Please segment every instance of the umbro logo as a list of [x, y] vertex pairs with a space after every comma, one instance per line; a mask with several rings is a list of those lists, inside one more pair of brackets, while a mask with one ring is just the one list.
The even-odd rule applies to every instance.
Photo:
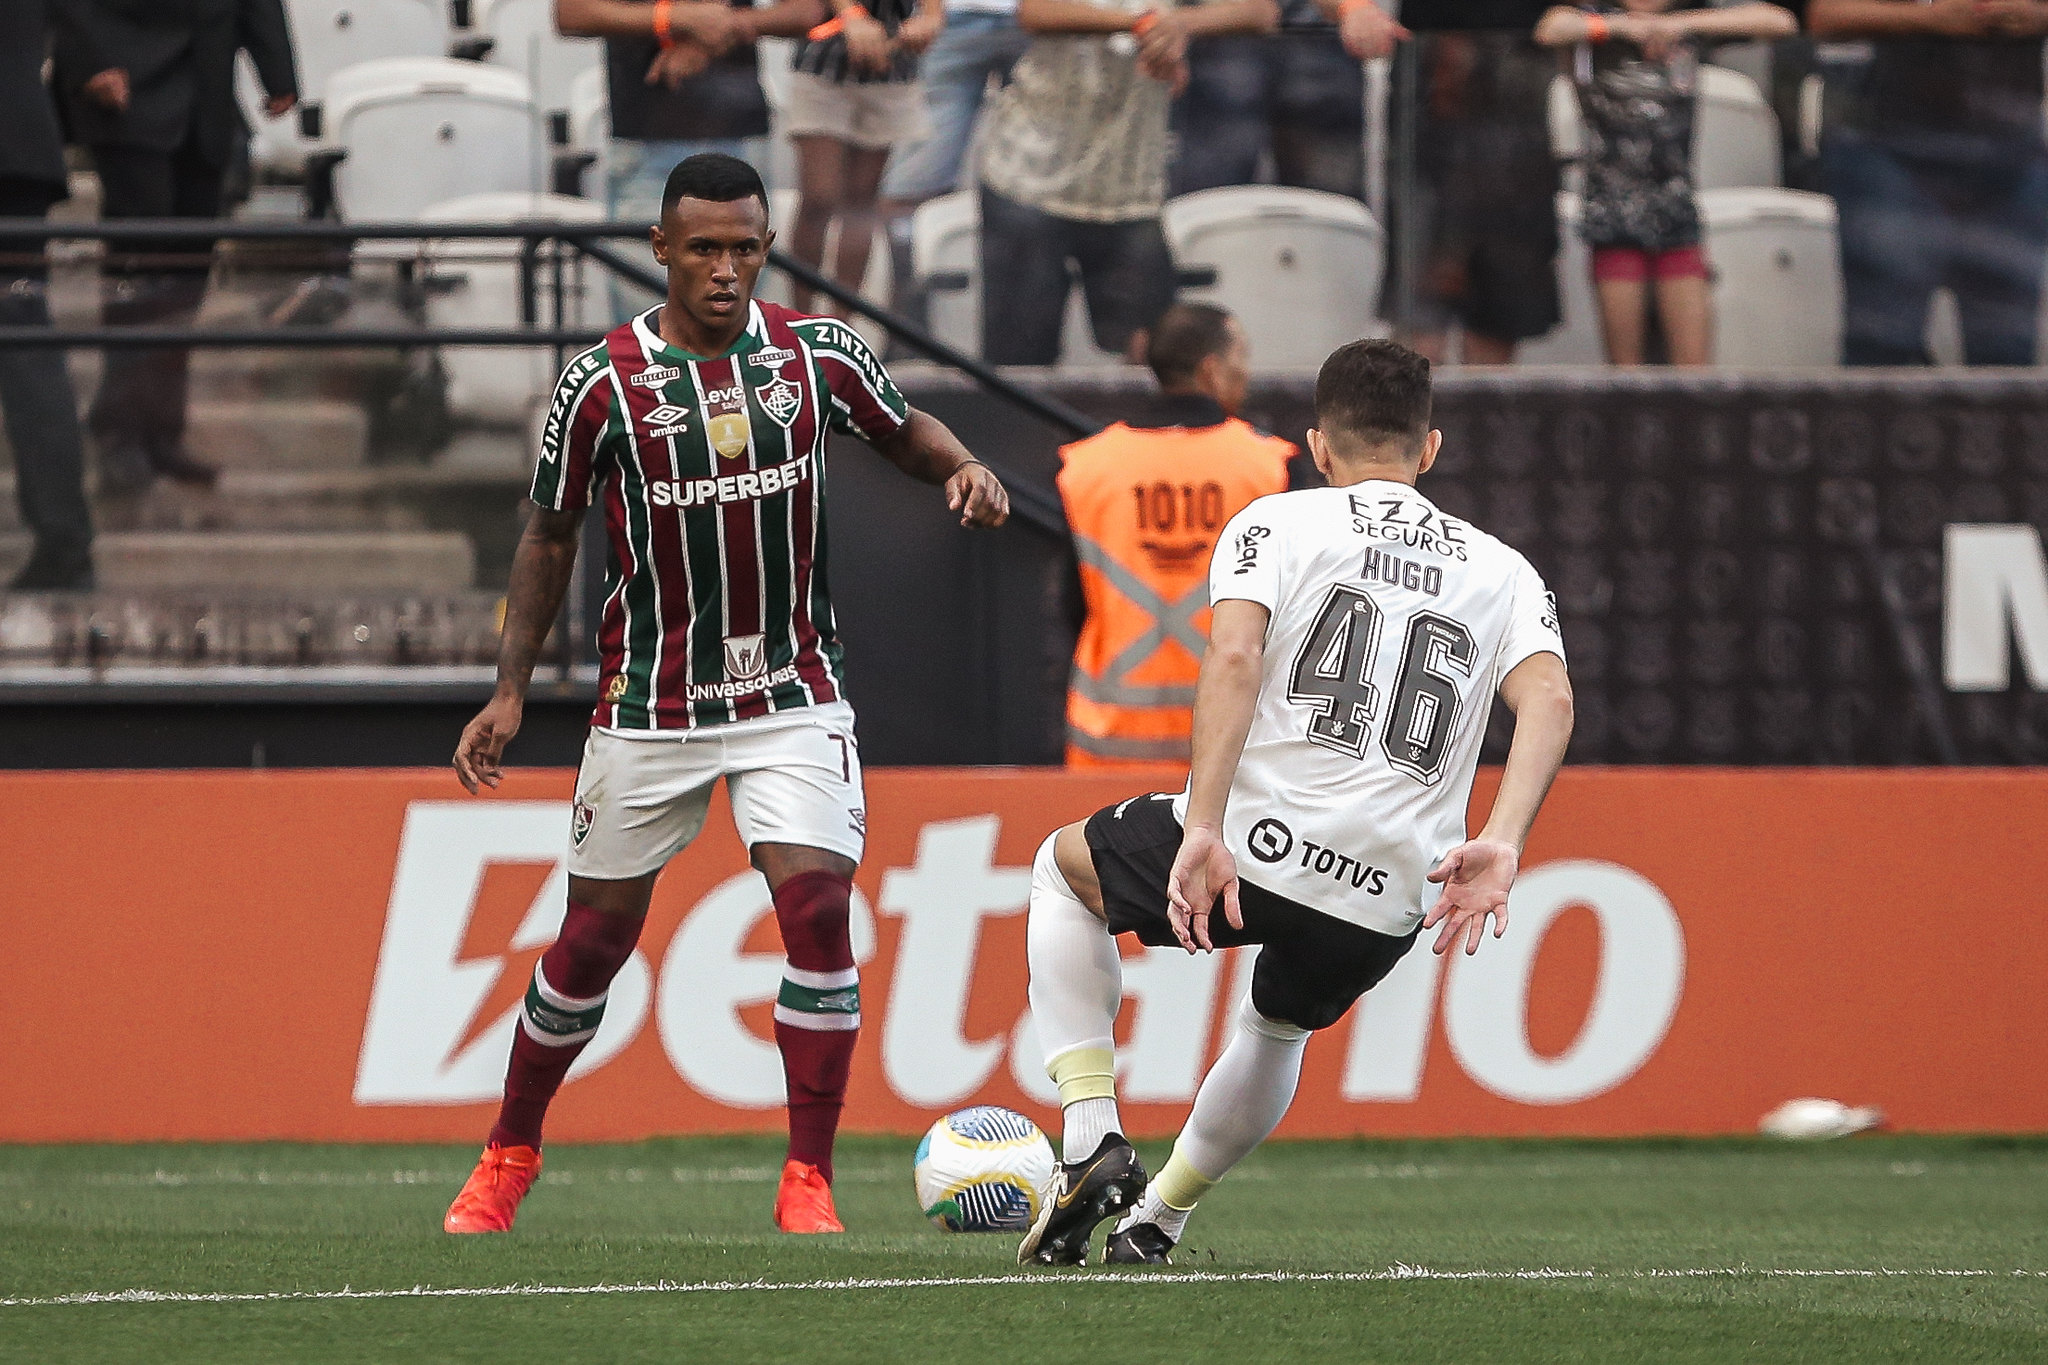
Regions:
[[687, 431], [688, 408], [665, 403], [656, 407], [645, 415], [650, 436], [658, 438], [676, 435]]
[[856, 1013], [860, 1007], [860, 998], [858, 988], [854, 987], [819, 995], [815, 1001], [816, 1012]]
[[683, 372], [680, 368], [667, 366], [653, 366], [645, 369], [629, 381], [632, 385], [653, 388], [658, 388], [682, 377]]

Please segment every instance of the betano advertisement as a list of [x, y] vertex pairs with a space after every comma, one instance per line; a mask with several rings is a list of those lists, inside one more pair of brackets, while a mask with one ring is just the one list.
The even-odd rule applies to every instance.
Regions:
[[[1506, 938], [1448, 962], [1419, 949], [1349, 1018], [1311, 1044], [1302, 1091], [1283, 1134], [1617, 1134], [1742, 1132], [1781, 1100], [1810, 1093], [1883, 1108], [1898, 1127], [1925, 1130], [2048, 1130], [2048, 1071], [2040, 1063], [2048, 947], [2039, 925], [2048, 861], [2048, 773], [1579, 770], [1563, 775], [1531, 845]], [[442, 773], [21, 774], [0, 778], [0, 836], [7, 851], [0, 939], [14, 1011], [0, 1139], [481, 1139], [490, 1120], [519, 996], [559, 921], [571, 773], [522, 772], [493, 797], [469, 799]], [[1134, 792], [1133, 779], [1017, 769], [871, 772], [871, 841], [854, 913], [865, 1009], [847, 1127], [910, 1133], [957, 1105], [995, 1101], [1049, 1119], [1054, 1108], [1025, 1005], [1024, 925], [1031, 856], [1048, 829]], [[746, 865], [721, 803], [701, 840], [665, 874], [641, 948], [617, 982], [604, 1027], [557, 1103], [549, 1135], [567, 1141], [780, 1128], [781, 1077], [769, 1022], [780, 958], [766, 885]], [[1247, 979], [1245, 959], [1139, 950], [1127, 947], [1120, 1083], [1130, 1127], [1151, 1136], [1176, 1128]]]

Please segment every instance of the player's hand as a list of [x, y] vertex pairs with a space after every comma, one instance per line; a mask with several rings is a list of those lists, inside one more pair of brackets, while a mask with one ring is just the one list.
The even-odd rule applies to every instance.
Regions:
[[1339, 37], [1345, 50], [1354, 60], [1366, 61], [1390, 56], [1399, 42], [1412, 37], [1412, 33], [1374, 3], [1353, 3], [1343, 12], [1339, 24]]
[[523, 715], [523, 699], [501, 694], [493, 698], [464, 729], [453, 759], [458, 778], [471, 794], [476, 794], [481, 786], [497, 789], [502, 778], [502, 755], [507, 743], [519, 730]]
[[82, 88], [85, 95], [96, 103], [115, 112], [125, 112], [129, 106], [131, 94], [129, 74], [125, 69], [116, 67], [100, 71], [85, 81]]
[[678, 90], [683, 82], [700, 74], [710, 65], [712, 58], [708, 51], [695, 43], [678, 43], [673, 46], [659, 51], [647, 72], [645, 82], [648, 86], [662, 85], [672, 92]]
[[948, 509], [961, 513], [961, 525], [969, 527], [992, 528], [1002, 525], [1009, 515], [1009, 497], [1002, 483], [988, 467], [977, 462], [970, 462], [958, 468], [945, 484]]
[[849, 13], [842, 16], [844, 23], [843, 29], [849, 61], [856, 70], [872, 74], [886, 73], [892, 64], [891, 41], [884, 25], [870, 16]]
[[939, 6], [929, 4], [909, 17], [900, 25], [896, 39], [898, 46], [910, 52], [920, 54], [926, 52], [944, 28], [944, 12]]
[[1516, 850], [1507, 843], [1482, 839], [1467, 842], [1451, 850], [1426, 877], [1430, 882], [1443, 884], [1443, 893], [1423, 921], [1423, 929], [1443, 925], [1432, 950], [1439, 955], [1446, 953], [1463, 937], [1465, 954], [1475, 954], [1483, 938], [1487, 916], [1494, 917], [1493, 937], [1502, 937], [1508, 923], [1507, 898], [1518, 871], [1519, 859]]
[[1192, 824], [1186, 830], [1168, 880], [1169, 922], [1179, 942], [1190, 953], [1215, 950], [1209, 931], [1209, 921], [1220, 898], [1226, 920], [1233, 929], [1243, 929], [1236, 864], [1217, 831]]

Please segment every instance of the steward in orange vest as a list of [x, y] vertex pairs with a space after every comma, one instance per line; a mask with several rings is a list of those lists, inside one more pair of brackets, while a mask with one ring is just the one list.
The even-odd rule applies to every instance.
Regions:
[[1168, 310], [1154, 327], [1146, 354], [1165, 395], [1157, 425], [1118, 424], [1062, 449], [1063, 469], [1057, 478], [1079, 562], [1086, 617], [1078, 638], [1068, 704], [1068, 764], [1076, 767], [1188, 761], [1195, 685], [1208, 630], [1207, 577], [1212, 548], [1226, 522], [1255, 498], [1287, 489], [1292, 443], [1259, 432], [1236, 416], [1248, 386], [1248, 347], [1241, 329], [1228, 312], [1206, 304], [1179, 304]]

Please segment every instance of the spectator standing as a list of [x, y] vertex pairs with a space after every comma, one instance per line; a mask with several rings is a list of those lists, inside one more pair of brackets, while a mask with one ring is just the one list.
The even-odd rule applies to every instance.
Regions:
[[[946, 20], [939, 0], [871, 0], [872, 12], [859, 0], [830, 0], [835, 16], [812, 32], [794, 54], [785, 125], [796, 150], [801, 200], [790, 239], [793, 255], [814, 267], [822, 263], [832, 223], [839, 224], [836, 250], [829, 275], [844, 287], [858, 291], [865, 274], [877, 225], [881, 181], [893, 147], [925, 139], [930, 129], [918, 76], [920, 58], [939, 36]], [[808, 312], [812, 291], [800, 287], [794, 291], [795, 308]]]
[[1177, 145], [1170, 176], [1172, 195], [1257, 181], [1262, 159], [1270, 154], [1275, 183], [1363, 198], [1364, 191], [1363, 60], [1386, 56], [1404, 31], [1372, 0], [1281, 0], [1281, 31], [1272, 37], [1245, 35], [1204, 39], [1189, 45], [1187, 89], [1173, 104], [1172, 125]]
[[1156, 421], [1119, 423], [1063, 449], [1059, 486], [1081, 568], [1085, 617], [1078, 637], [1068, 708], [1068, 763], [1074, 767], [1188, 761], [1193, 700], [1206, 633], [1210, 556], [1222, 527], [1255, 498], [1286, 490], [1292, 443], [1257, 431], [1238, 416], [1249, 384], [1249, 349], [1243, 331], [1229, 313], [1208, 304], [1175, 304], [1162, 315], [1148, 337], [1147, 356], [1163, 394]]
[[[101, 217], [218, 219], [225, 212], [225, 180], [244, 126], [233, 86], [236, 55], [246, 50], [266, 94], [265, 114], [279, 118], [298, 102], [295, 65], [281, 0], [54, 0], [56, 77], [74, 139], [90, 149], [102, 189]], [[88, 420], [100, 450], [101, 488], [137, 492], [158, 475], [210, 488], [218, 468], [193, 457], [185, 444], [189, 352], [179, 347], [112, 349]], [[212, 242], [159, 239], [118, 244], [107, 254], [104, 318], [111, 325], [190, 326], [200, 309], [211, 264]]]
[[[90, 512], [83, 492], [83, 445], [76, 400], [61, 350], [54, 348], [0, 349], [0, 408], [14, 456], [20, 514], [35, 536], [30, 559], [9, 585], [12, 590], [83, 590], [93, 586]], [[0, 218], [40, 218], [69, 192], [59, 130], [41, 68], [49, 48], [45, 0], [10, 0], [0, 7]], [[49, 326], [43, 238], [0, 238], [0, 326]]]
[[920, 204], [960, 188], [961, 173], [989, 85], [1006, 83], [1030, 41], [1016, 21], [1017, 0], [949, 0], [944, 9], [944, 27], [923, 60], [922, 81], [929, 131], [925, 138], [894, 147], [881, 185], [882, 214], [900, 294], [911, 273], [911, 216]]
[[1271, 32], [1279, 21], [1276, 0], [1214, 0], [1190, 6], [1157, 6], [1153, 0], [1019, 0], [1019, 22], [1034, 40], [989, 111], [980, 162], [983, 356], [997, 364], [1051, 364], [1058, 359], [1071, 260], [1078, 267], [1097, 342], [1105, 349], [1124, 353], [1174, 299], [1174, 268], [1160, 219], [1167, 188], [1168, 102], [1187, 82], [1186, 50], [1190, 38]]
[[2048, 6], [2031, 0], [1938, 0], [1924, 4], [1884, 0], [1811, 0], [1806, 16], [1815, 39], [1877, 38], [1848, 118], [1823, 132], [1822, 179], [1838, 205], [1845, 295], [1844, 360], [1851, 365], [1927, 364], [1925, 333], [1933, 290], [1947, 286], [1957, 301], [1966, 364], [2029, 366], [2037, 362], [2037, 331], [2044, 259], [2048, 257], [2048, 155], [2043, 148], [2043, 36], [2048, 33]]
[[[611, 128], [607, 151], [606, 208], [612, 220], [657, 224], [669, 171], [689, 156], [709, 152], [734, 156], [756, 165], [763, 160], [770, 123], [769, 106], [759, 78], [756, 42], [763, 36], [800, 36], [824, 16], [822, 0], [783, 0], [760, 6], [744, 0], [555, 0], [555, 24], [562, 35], [604, 38]], [[638, 295], [613, 286], [614, 310], [620, 320], [637, 309]]]
[[1461, 360], [1467, 364], [1510, 364], [1520, 343], [1549, 333], [1562, 318], [1555, 267], [1559, 244], [1555, 199], [1560, 183], [1547, 126], [1547, 92], [1556, 72], [1555, 61], [1523, 32], [1434, 32], [1417, 39], [1414, 63], [1398, 63], [1391, 107], [1394, 143], [1414, 147], [1414, 179], [1392, 188], [1388, 261], [1382, 292], [1382, 315], [1394, 321], [1403, 340], [1436, 364], [1448, 360], [1451, 329], [1458, 329]]
[[1724, 9], [1668, 12], [1671, 0], [1625, 0], [1550, 9], [1536, 27], [1536, 42], [1547, 47], [1573, 49], [1571, 64], [1587, 141], [1581, 230], [1590, 249], [1603, 335], [1611, 364], [1640, 365], [1645, 359], [1646, 309], [1652, 290], [1670, 361], [1679, 366], [1707, 365], [1712, 356], [1712, 300], [1691, 167], [1701, 52], [1711, 42], [1790, 37], [1798, 31], [1792, 14], [1774, 4], [1750, 3]]

